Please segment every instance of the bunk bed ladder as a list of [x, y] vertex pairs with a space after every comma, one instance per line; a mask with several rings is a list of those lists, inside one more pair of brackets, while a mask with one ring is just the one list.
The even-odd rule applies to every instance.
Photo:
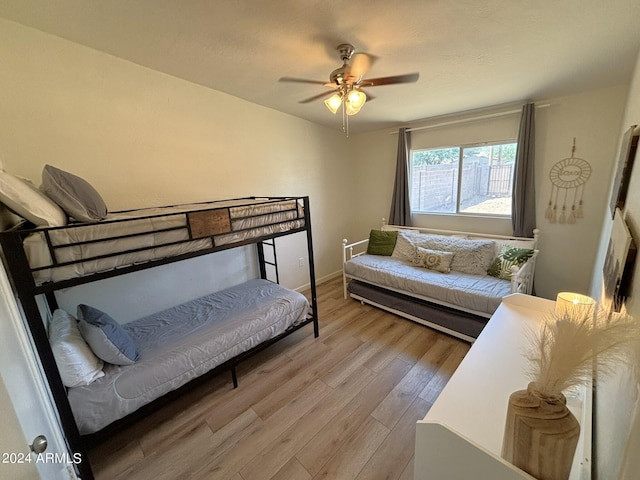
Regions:
[[[273, 238], [269, 240], [264, 240], [257, 243], [257, 248], [259, 261], [260, 273], [261, 278], [264, 279], [269, 280], [269, 272], [267, 272], [267, 265], [273, 267], [273, 271], [275, 272], [275, 283], [279, 283], [279, 274], [277, 262], [277, 256], [275, 242]], [[272, 251], [272, 255], [273, 260], [267, 260], [265, 256], [264, 247], [271, 247]]]

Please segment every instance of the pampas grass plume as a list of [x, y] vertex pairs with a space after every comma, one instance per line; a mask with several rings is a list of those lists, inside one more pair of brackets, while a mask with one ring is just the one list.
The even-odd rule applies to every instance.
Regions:
[[545, 324], [539, 334], [533, 338], [533, 346], [526, 355], [530, 363], [529, 375], [538, 391], [547, 396], [556, 396], [570, 388], [587, 383], [592, 377], [594, 366], [598, 371], [599, 375], [611, 373], [618, 364], [629, 362], [640, 339], [640, 323], [629, 316], [623, 316], [610, 320], [605, 312], [589, 313], [582, 313], [576, 310], [568, 310], [560, 314], [555, 314]]

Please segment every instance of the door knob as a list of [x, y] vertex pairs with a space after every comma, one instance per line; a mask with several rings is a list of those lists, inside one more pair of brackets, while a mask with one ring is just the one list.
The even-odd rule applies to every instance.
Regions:
[[47, 439], [44, 435], [40, 435], [36, 437], [35, 438], [30, 446], [31, 451], [32, 451], [37, 454], [39, 454], [43, 453], [46, 449], [48, 445]]

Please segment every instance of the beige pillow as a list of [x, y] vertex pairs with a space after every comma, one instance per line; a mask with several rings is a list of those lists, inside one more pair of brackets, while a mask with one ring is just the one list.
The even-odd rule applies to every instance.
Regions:
[[415, 247], [413, 255], [412, 264], [443, 273], [450, 273], [450, 266], [454, 256], [454, 253], [450, 252], [427, 249], [422, 247]]

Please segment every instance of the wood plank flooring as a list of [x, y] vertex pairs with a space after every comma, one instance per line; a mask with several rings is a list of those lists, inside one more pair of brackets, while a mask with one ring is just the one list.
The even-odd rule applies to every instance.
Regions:
[[349, 480], [412, 479], [415, 423], [424, 416], [468, 350], [469, 344], [396, 316], [342, 297], [342, 284], [340, 277], [318, 286], [320, 337], [314, 340], [311, 324], [245, 362], [238, 369], [239, 387], [233, 390], [229, 373], [224, 372], [94, 447], [89, 454], [97, 480], [142, 479], [306, 480], [314, 479]]

